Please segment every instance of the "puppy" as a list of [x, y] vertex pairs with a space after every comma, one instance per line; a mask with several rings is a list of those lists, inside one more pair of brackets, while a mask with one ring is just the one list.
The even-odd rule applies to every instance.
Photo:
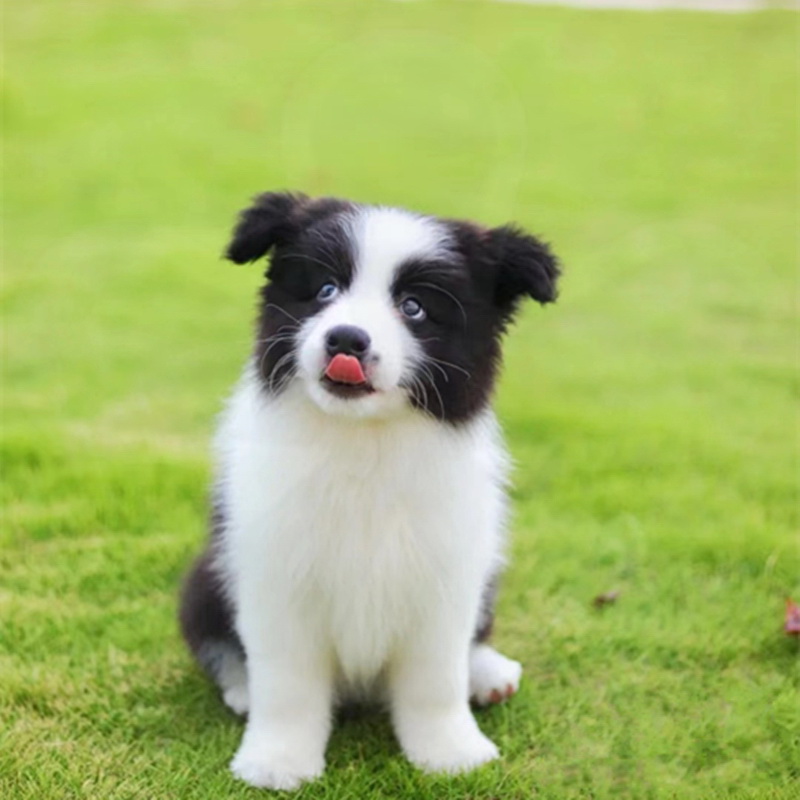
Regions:
[[555, 300], [559, 266], [544, 243], [510, 225], [491, 229], [394, 209], [285, 193], [266, 193], [241, 214], [226, 256], [238, 264], [271, 255], [261, 296], [254, 351], [223, 415], [216, 440], [216, 473], [209, 545], [186, 579], [179, 618], [188, 645], [233, 712], [249, 715], [244, 736], [230, 767], [235, 775], [253, 786], [290, 790], [322, 774], [333, 709], [344, 702], [370, 700], [387, 704], [402, 751], [416, 765], [428, 771], [460, 772], [498, 757], [498, 748], [478, 729], [468, 701], [485, 704], [507, 698], [517, 690], [522, 667], [488, 646], [506, 523], [506, 454], [490, 403], [501, 357], [500, 339], [525, 296], [544, 304]]

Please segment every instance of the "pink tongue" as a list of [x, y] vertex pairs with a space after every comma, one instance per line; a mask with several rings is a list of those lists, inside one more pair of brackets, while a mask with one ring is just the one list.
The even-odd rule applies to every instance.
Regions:
[[333, 357], [329, 363], [325, 371], [325, 375], [331, 380], [341, 383], [354, 384], [359, 384], [367, 382], [360, 362], [356, 357], [343, 354], [340, 353]]

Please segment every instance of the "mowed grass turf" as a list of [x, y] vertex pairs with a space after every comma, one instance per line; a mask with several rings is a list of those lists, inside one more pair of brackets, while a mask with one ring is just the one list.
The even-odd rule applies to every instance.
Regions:
[[[464, 777], [426, 777], [404, 762], [385, 717], [375, 714], [344, 722], [332, 736], [325, 779], [301, 791], [302, 798], [791, 798], [800, 784], [799, 644], [781, 631], [784, 597], [800, 594], [797, 511], [796, 124], [796, 16], [602, 13], [485, 3], [62, 3], [28, 0], [5, 8], [9, 76], [6, 82], [2, 571], [0, 585], [0, 795], [4, 798], [256, 798], [260, 793], [234, 781], [226, 769], [243, 729], [192, 664], [176, 632], [176, 594], [182, 574], [204, 537], [209, 437], [221, 402], [247, 353], [260, 267], [234, 267], [219, 258], [235, 213], [256, 190], [289, 187], [500, 223], [514, 219], [551, 239], [567, 268], [558, 305], [527, 309], [510, 339], [498, 406], [516, 464], [511, 562], [502, 592], [496, 642], [525, 666], [524, 686], [511, 704], [479, 713], [480, 726], [502, 747], [503, 760]], [[621, 592], [617, 604], [597, 612], [591, 598], [609, 589]]]

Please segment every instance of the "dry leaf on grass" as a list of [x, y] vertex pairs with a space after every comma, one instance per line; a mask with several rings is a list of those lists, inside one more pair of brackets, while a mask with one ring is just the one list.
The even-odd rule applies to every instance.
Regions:
[[597, 595], [593, 600], [593, 606], [597, 609], [601, 609], [613, 604], [618, 600], [620, 593], [618, 590], [613, 590]]

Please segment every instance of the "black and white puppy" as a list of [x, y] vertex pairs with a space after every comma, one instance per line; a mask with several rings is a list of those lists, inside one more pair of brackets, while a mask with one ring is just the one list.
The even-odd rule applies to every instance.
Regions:
[[410, 761], [426, 770], [458, 772], [497, 758], [497, 748], [478, 728], [468, 702], [494, 703], [516, 692], [522, 667], [488, 646], [496, 579], [503, 561], [507, 459], [490, 401], [500, 362], [500, 339], [523, 297], [553, 302], [560, 268], [545, 243], [511, 226], [490, 229], [396, 209], [268, 192], [242, 213], [226, 255], [239, 264], [271, 255], [261, 299], [254, 352], [223, 416], [216, 441], [217, 469], [210, 544], [185, 582], [181, 613], [182, 630], [197, 660], [219, 686], [226, 704], [249, 719], [231, 770], [251, 785], [288, 790], [322, 774], [334, 707], [349, 700], [377, 699], [388, 704], [397, 738]]

